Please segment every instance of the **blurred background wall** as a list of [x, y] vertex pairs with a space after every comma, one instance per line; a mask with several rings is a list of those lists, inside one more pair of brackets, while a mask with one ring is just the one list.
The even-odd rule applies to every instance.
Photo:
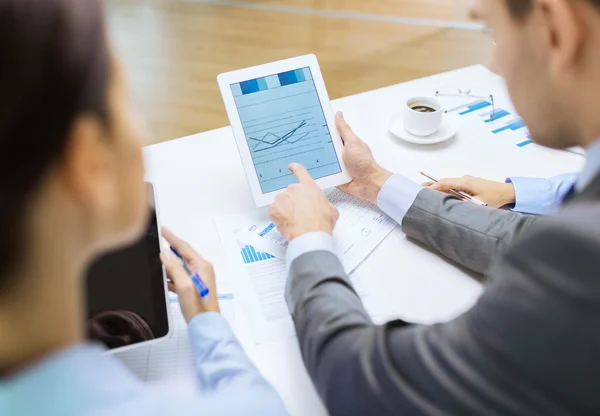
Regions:
[[477, 63], [487, 64], [492, 48], [492, 39], [482, 28], [468, 19], [469, 0], [139, 0], [107, 0], [110, 33], [129, 76], [129, 84], [134, 101], [150, 128], [150, 144], [229, 125], [215, 77], [222, 72], [313, 52], [318, 56], [330, 97], [337, 98]]

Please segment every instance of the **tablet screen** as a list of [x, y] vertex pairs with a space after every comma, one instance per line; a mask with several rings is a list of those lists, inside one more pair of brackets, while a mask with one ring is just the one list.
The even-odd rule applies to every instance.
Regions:
[[264, 194], [284, 188], [297, 181], [288, 168], [290, 163], [299, 163], [306, 167], [313, 178], [317, 179], [340, 173], [341, 168], [313, 79], [310, 68], [307, 67], [233, 84], [231, 88], [261, 189]]
[[160, 242], [152, 186], [149, 184], [151, 213], [144, 236], [130, 246], [106, 254], [94, 262], [87, 271], [88, 338], [104, 343], [109, 349], [127, 346], [163, 337], [168, 334], [168, 318], [164, 279], [160, 257]]

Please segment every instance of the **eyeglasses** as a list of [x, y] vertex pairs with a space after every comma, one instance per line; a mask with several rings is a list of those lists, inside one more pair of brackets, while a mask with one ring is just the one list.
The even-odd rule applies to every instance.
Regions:
[[[471, 99], [490, 100], [486, 102], [482, 102], [482, 104], [488, 106], [491, 104], [492, 110], [490, 114], [490, 120], [494, 122], [496, 115], [496, 109], [494, 96], [492, 94], [486, 95], [479, 95], [473, 94], [471, 89], [458, 88], [458, 90], [442, 91], [436, 91], [435, 96], [438, 97], [461, 97], [467, 99]], [[445, 112], [446, 113], [453, 111], [452, 109], [446, 109]], [[457, 108], [462, 108], [465, 106], [463, 105]]]

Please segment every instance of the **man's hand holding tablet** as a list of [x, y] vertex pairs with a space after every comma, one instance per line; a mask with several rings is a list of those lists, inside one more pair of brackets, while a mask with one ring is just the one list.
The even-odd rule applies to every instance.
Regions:
[[[337, 209], [328, 201], [325, 195], [302, 166], [291, 164], [290, 169], [298, 179], [299, 184], [290, 186], [286, 191], [279, 194], [274, 202], [269, 208], [269, 215], [279, 232], [290, 241], [305, 234], [313, 232], [323, 232], [331, 234], [338, 219]], [[377, 164], [368, 145], [359, 138], [345, 121], [342, 113], [337, 113], [336, 118], [336, 124], [344, 142], [344, 151], [343, 158], [353, 178], [350, 183], [342, 185], [338, 188], [348, 194], [375, 203], [382, 187], [393, 174]]]
[[337, 113], [335, 117], [337, 129], [341, 135], [344, 145], [343, 159], [352, 177], [352, 181], [339, 187], [340, 190], [348, 194], [373, 203], [377, 205], [377, 198], [381, 189], [386, 182], [393, 174], [381, 167], [375, 160], [372, 152], [369, 146], [356, 135], [344, 118], [343, 113]]
[[348, 183], [351, 179], [342, 159], [343, 144], [335, 125], [334, 116], [317, 60], [313, 54], [219, 75], [218, 80], [242, 161], [256, 205], [263, 206], [271, 204], [279, 193], [289, 185], [298, 182], [289, 168], [290, 164], [297, 163], [304, 166], [319, 187], [323, 189]]

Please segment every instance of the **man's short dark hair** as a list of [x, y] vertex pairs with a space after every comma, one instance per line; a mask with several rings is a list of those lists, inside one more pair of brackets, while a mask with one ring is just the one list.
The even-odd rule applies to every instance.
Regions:
[[[533, 6], [533, 0], [507, 0], [508, 6], [511, 13], [514, 17], [521, 18], [529, 13]], [[592, 3], [600, 9], [600, 0], [586, 0]]]
[[511, 14], [515, 17], [520, 18], [526, 15], [531, 9], [533, 5], [533, 0], [507, 0], [508, 6]]

